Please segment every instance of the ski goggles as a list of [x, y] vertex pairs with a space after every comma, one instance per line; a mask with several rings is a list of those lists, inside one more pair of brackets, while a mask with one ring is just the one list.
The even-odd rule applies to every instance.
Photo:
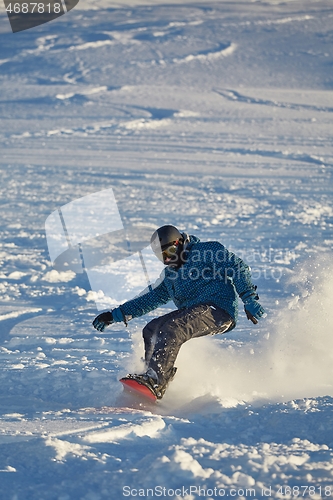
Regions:
[[157, 252], [155, 252], [155, 255], [162, 261], [164, 261], [173, 257], [177, 254], [179, 242], [178, 240], [171, 244], [165, 245], [161, 247], [161, 251]]

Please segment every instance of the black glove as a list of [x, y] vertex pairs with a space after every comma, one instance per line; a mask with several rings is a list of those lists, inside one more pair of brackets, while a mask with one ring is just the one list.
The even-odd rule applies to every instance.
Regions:
[[114, 322], [112, 312], [108, 311], [103, 313], [102, 313], [97, 316], [92, 323], [95, 329], [101, 332], [103, 332], [106, 326], [108, 326]]

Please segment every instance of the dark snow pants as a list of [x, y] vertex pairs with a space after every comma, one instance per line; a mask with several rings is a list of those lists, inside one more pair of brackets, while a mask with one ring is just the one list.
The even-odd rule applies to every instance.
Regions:
[[159, 378], [159, 383], [162, 385], [166, 384], [173, 375], [173, 369], [176, 358], [183, 343], [193, 338], [220, 333], [224, 333], [234, 327], [235, 323], [233, 319], [226, 311], [212, 304], [202, 304], [174, 311], [161, 317], [153, 319], [143, 328], [143, 335], [145, 347], [145, 357], [146, 367], [154, 369]]

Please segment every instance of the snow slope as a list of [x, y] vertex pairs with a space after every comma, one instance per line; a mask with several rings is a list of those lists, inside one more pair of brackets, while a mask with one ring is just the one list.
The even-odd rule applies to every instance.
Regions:
[[[333, 496], [332, 352], [333, 342], [330, 309], [333, 297], [332, 117], [333, 105], [332, 3], [328, 1], [250, 2], [114, 2], [81, 0], [76, 8], [58, 20], [15, 35], [8, 33], [2, 7], [0, 43], [0, 132], [1, 212], [0, 237], [0, 499], [87, 500], [130, 498], [258, 498], [329, 498]], [[163, 223], [172, 223], [204, 240], [217, 238], [249, 263], [268, 317], [254, 327], [242, 315], [236, 329], [223, 337], [197, 339], [183, 346], [177, 362], [178, 372], [164, 399], [156, 405], [144, 404], [123, 393], [117, 378], [141, 366], [142, 347], [141, 330], [148, 320], [173, 309], [172, 304], [129, 323], [128, 329], [117, 323], [101, 334], [90, 326], [103, 300], [114, 302], [91, 287], [77, 248], [51, 264], [45, 232], [45, 220], [59, 208], [87, 195], [98, 196], [103, 210], [101, 191], [112, 188], [124, 228], [134, 228], [147, 235]], [[84, 255], [104, 260], [112, 243], [105, 235], [97, 250], [82, 246]], [[123, 292], [131, 298], [142, 286], [137, 271], [126, 278]], [[150, 260], [150, 272], [158, 273], [160, 263]], [[101, 268], [102, 278], [108, 280], [107, 267]]]

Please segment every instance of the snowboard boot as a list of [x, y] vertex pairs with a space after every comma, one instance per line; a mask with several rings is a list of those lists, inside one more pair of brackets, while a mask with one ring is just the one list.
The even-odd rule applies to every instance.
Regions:
[[174, 378], [177, 368], [174, 367], [172, 370], [172, 374], [170, 378], [163, 384], [159, 384], [158, 377], [156, 373], [152, 368], [148, 368], [146, 372], [142, 374], [137, 374], [129, 375], [125, 378], [131, 378], [135, 380], [141, 384], [145, 386], [155, 395], [157, 399], [162, 399], [169, 383]]
[[[178, 368], [174, 367], [173, 366], [171, 375], [164, 383], [160, 384], [158, 381], [158, 378], [157, 381], [154, 383], [156, 384], [154, 389], [157, 399], [162, 399], [170, 382], [172, 381], [176, 373], [177, 369]], [[151, 369], [148, 369], [147, 373], [150, 370], [155, 371]]]

